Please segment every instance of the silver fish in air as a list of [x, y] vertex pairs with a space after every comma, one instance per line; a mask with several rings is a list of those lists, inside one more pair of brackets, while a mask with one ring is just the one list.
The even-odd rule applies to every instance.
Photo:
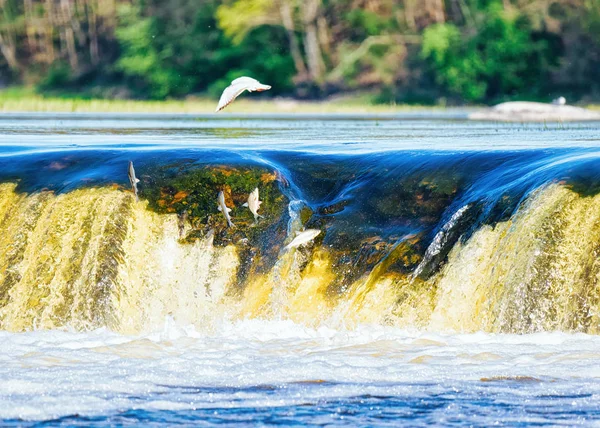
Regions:
[[136, 178], [134, 167], [132, 161], [129, 162], [128, 171], [128, 175], [132, 188], [132, 190], [135, 196], [136, 200], [138, 200], [138, 190], [137, 185], [140, 181], [140, 180]]
[[304, 231], [299, 233], [298, 233], [292, 241], [288, 245], [283, 248], [288, 251], [289, 249], [298, 247], [307, 243], [311, 241], [321, 233], [321, 231], [317, 229], [308, 229]]
[[248, 202], [243, 204], [244, 207], [248, 207], [251, 212], [254, 216], [256, 223], [259, 217], [262, 218], [264, 217], [257, 212], [263, 202], [259, 200], [259, 189], [255, 188], [248, 196]]
[[229, 227], [234, 227], [234, 225], [231, 220], [229, 213], [232, 210], [226, 206], [225, 201], [224, 195], [223, 191], [220, 191], [218, 195], [218, 210], [222, 212], [223, 212], [224, 215], [227, 221]]

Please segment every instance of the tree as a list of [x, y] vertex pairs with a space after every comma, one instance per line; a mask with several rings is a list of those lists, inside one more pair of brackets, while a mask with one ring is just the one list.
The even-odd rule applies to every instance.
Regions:
[[282, 94], [311, 97], [347, 90], [369, 91], [381, 100], [407, 100], [411, 92], [431, 100], [448, 96], [456, 102], [493, 102], [507, 98], [547, 98], [551, 95], [566, 95], [570, 100], [583, 96], [600, 98], [600, 1], [594, 0], [111, 0], [0, 0], [0, 69], [2, 84], [9, 82], [35, 85], [41, 91], [76, 91], [105, 96], [115, 94], [160, 99], [200, 92], [216, 96], [233, 78], [248, 73], [272, 84], [274, 88], [263, 96]]
[[479, 27], [474, 35], [464, 32], [452, 24], [435, 24], [425, 29], [421, 54], [429, 63], [438, 83], [447, 89], [450, 94], [472, 101], [479, 101], [507, 96], [539, 96], [547, 86], [550, 70], [549, 66], [556, 63], [553, 53], [549, 51], [547, 41], [536, 37], [527, 18], [520, 14], [505, 10], [497, 4], [493, 4], [486, 9]]
[[0, 0], [0, 8], [2, 15], [2, 19], [0, 27], [0, 52], [3, 56], [7, 64], [12, 70], [17, 72], [20, 70], [21, 66], [17, 57], [17, 45], [18, 33], [20, 32], [22, 24], [20, 17], [20, 13], [17, 2], [14, 0]]
[[216, 25], [215, 17], [219, 1], [203, 1], [199, 7], [195, 0], [173, 0], [167, 4], [157, 0], [141, 5], [124, 7], [120, 13], [121, 19], [117, 34], [123, 52], [117, 63], [117, 68], [137, 82], [138, 93], [149, 93], [154, 98], [161, 99], [166, 97], [181, 96], [193, 91], [207, 91], [216, 95], [235, 78], [245, 74], [257, 75], [273, 84], [273, 93], [279, 93], [290, 89], [293, 72], [293, 62], [288, 53], [285, 31], [282, 27], [265, 25], [250, 28], [235, 42]]
[[[318, 85], [323, 84], [325, 69], [318, 33], [318, 21], [320, 16], [320, 0], [307, 0], [301, 3], [300, 7], [296, 7], [292, 0], [236, 0], [230, 3], [222, 4], [217, 11], [217, 18], [220, 26], [228, 36], [232, 38], [233, 42], [239, 44], [251, 29], [266, 25], [282, 26], [286, 31], [290, 53], [294, 61], [298, 80], [309, 80]], [[305, 60], [301, 53], [296, 34], [296, 28], [300, 33], [304, 44]]]

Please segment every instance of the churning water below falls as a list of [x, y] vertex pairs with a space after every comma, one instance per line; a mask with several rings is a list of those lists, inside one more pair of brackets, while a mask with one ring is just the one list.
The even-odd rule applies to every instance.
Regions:
[[[21, 115], [1, 116], [0, 122], [0, 426], [248, 425], [463, 425], [467, 426], [600, 425], [600, 124], [498, 124], [466, 122], [459, 116], [305, 117]], [[261, 201], [257, 220], [244, 203], [256, 187]], [[128, 179], [128, 161], [132, 161], [139, 181], [137, 199]], [[234, 227], [229, 227], [216, 197], [221, 191]]]

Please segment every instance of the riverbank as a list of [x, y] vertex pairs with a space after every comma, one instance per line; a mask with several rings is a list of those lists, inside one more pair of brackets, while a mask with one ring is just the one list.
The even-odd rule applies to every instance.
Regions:
[[[161, 101], [88, 98], [73, 96], [51, 96], [38, 94], [33, 89], [18, 87], [0, 90], [0, 112], [10, 113], [31, 112], [66, 113], [134, 113], [173, 114], [213, 114], [218, 100], [205, 97], [190, 97], [180, 100], [173, 99]], [[255, 95], [244, 94], [228, 107], [224, 112], [238, 114], [268, 113], [297, 114], [388, 114], [412, 112], [433, 111], [441, 112], [447, 109], [447, 105], [385, 104], [374, 104], [368, 94], [340, 96], [321, 101], [304, 101], [287, 98], [268, 99]], [[453, 108], [464, 111], [473, 111], [486, 108], [483, 106], [463, 106]], [[600, 104], [593, 104], [580, 106], [600, 113]]]
[[[0, 90], [0, 112], [68, 112], [91, 113], [158, 113], [199, 114], [214, 113], [218, 100], [208, 98], [192, 97], [182, 100], [148, 101], [144, 100], [128, 100], [90, 99], [71, 97], [45, 96], [28, 89], [18, 88]], [[254, 94], [250, 95], [244, 94], [225, 110], [225, 112], [242, 114], [253, 113], [300, 113], [323, 114], [348, 113], [362, 114], [387, 113], [437, 109], [443, 109], [445, 106], [432, 106], [381, 104], [372, 104], [367, 96], [339, 97], [324, 101], [300, 101], [286, 98], [268, 99], [261, 99]]]

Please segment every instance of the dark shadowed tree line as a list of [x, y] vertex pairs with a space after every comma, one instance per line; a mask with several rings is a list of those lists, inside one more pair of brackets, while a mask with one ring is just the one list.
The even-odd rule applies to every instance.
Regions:
[[381, 102], [436, 102], [443, 98], [452, 102], [491, 102], [509, 99], [546, 99], [561, 94], [571, 99], [600, 99], [600, 0], [0, 0], [0, 85], [33, 85], [41, 91], [108, 97], [127, 97], [160, 99], [205, 93], [215, 96], [234, 78], [247, 74], [273, 85], [272, 95], [287, 95], [303, 98], [316, 98], [347, 91], [369, 91]]

